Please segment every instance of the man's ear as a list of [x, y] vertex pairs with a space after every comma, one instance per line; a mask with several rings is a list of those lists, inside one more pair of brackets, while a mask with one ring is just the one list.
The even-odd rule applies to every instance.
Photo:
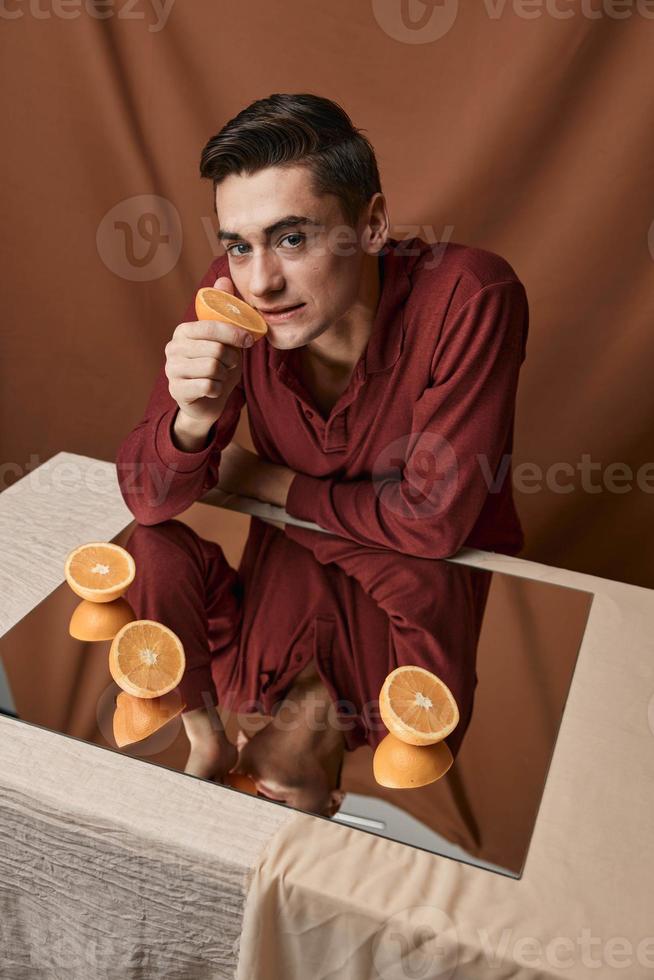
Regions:
[[384, 195], [380, 192], [376, 192], [367, 204], [365, 228], [362, 238], [362, 247], [364, 252], [373, 255], [378, 254], [384, 247], [390, 234], [390, 222]]
[[331, 818], [339, 811], [345, 797], [345, 792], [341, 790], [333, 790], [330, 794], [330, 796], [325, 815]]

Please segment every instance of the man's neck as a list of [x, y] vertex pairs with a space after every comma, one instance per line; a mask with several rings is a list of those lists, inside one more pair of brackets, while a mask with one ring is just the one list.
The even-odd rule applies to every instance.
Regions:
[[292, 715], [294, 723], [293, 741], [300, 757], [303, 751], [316, 752], [324, 760], [331, 759], [335, 753], [343, 750], [345, 743], [344, 734], [332, 723], [333, 702], [330, 694], [317, 672], [298, 676], [285, 697], [285, 702], [291, 702], [294, 706]]

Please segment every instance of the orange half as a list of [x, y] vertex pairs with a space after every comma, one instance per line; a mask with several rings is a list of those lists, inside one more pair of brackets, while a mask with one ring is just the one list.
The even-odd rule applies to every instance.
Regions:
[[91, 642], [111, 640], [124, 625], [135, 620], [135, 615], [129, 603], [123, 598], [119, 598], [107, 603], [100, 603], [83, 600], [79, 603], [72, 615], [69, 626], [69, 632], [71, 636], [82, 641]]
[[170, 721], [181, 714], [185, 706], [182, 702], [179, 692], [173, 691], [161, 697], [152, 699], [141, 699], [120, 690], [117, 697], [113, 721], [113, 734], [118, 748], [141, 741], [159, 730]]
[[387, 677], [380, 692], [379, 705], [381, 718], [387, 729], [399, 739], [411, 745], [420, 746], [430, 745], [442, 741], [459, 723], [459, 709], [449, 687], [433, 673], [419, 666], [403, 666], [392, 671]]
[[122, 627], [113, 639], [109, 655], [109, 667], [112, 677], [122, 690], [138, 698], [151, 698], [162, 697], [178, 685], [182, 678], [185, 668], [185, 655], [182, 643], [175, 633], [166, 626], [151, 620], [137, 620]]
[[110, 602], [121, 596], [131, 584], [135, 577], [136, 571], [134, 559], [130, 553], [118, 545], [104, 542], [90, 542], [76, 548], [69, 553], [65, 561], [64, 572], [66, 580], [71, 588], [80, 598], [95, 602]]
[[433, 745], [417, 746], [406, 743], [389, 733], [377, 746], [373, 759], [373, 775], [378, 784], [388, 788], [401, 789], [416, 788], [430, 784], [441, 778], [449, 769], [453, 762], [453, 757], [449, 748], [444, 741]]
[[198, 291], [195, 301], [195, 309], [198, 320], [218, 320], [227, 322], [243, 328], [250, 332], [258, 340], [267, 333], [268, 325], [260, 313], [247, 303], [227, 292], [211, 287], [203, 287]]

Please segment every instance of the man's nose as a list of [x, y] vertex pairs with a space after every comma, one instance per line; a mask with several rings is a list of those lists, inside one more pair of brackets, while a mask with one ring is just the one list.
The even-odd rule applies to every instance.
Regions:
[[271, 294], [280, 292], [284, 287], [284, 279], [278, 261], [267, 249], [254, 255], [250, 267], [250, 279], [249, 283], [250, 291], [254, 297], [262, 300]]

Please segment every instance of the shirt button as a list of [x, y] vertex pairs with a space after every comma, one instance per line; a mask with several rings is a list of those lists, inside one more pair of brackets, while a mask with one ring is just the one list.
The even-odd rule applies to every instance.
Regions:
[[306, 411], [305, 409], [305, 416], [308, 420], [309, 419], [313, 418], [313, 414], [314, 414], [311, 410], [307, 409]]
[[301, 662], [303, 658], [302, 659], [302, 655], [298, 653], [298, 654], [295, 655], [295, 658], [296, 662]]

